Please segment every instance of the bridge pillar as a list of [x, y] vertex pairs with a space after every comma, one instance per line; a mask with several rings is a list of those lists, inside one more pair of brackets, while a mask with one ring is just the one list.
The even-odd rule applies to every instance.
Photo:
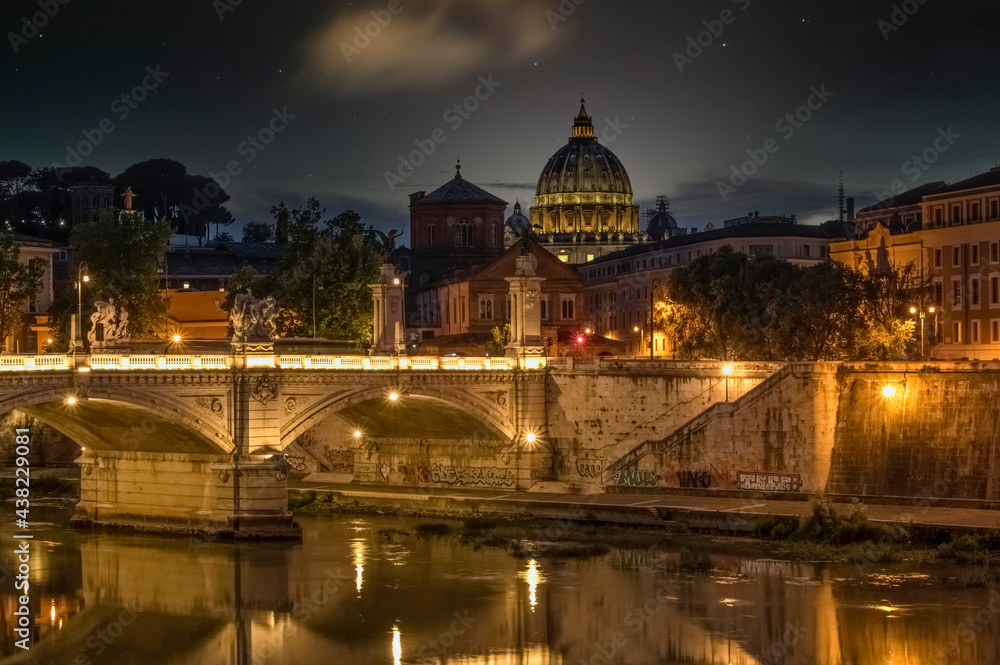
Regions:
[[516, 260], [516, 269], [514, 277], [505, 278], [508, 283], [511, 302], [511, 333], [507, 351], [508, 356], [518, 358], [520, 368], [537, 367], [545, 354], [544, 341], [541, 336], [541, 318], [540, 307], [542, 278], [534, 276], [538, 260], [529, 254], [520, 256]]
[[88, 451], [75, 461], [81, 466], [81, 499], [72, 518], [75, 525], [124, 527], [160, 531], [200, 531], [230, 537], [301, 537], [301, 532], [292, 522], [287, 506], [287, 465], [282, 457], [178, 454], [123, 451]]

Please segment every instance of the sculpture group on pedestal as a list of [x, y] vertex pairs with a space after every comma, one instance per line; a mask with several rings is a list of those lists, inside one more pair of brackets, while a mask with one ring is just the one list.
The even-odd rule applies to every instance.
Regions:
[[252, 291], [248, 289], [247, 294], [238, 294], [235, 299], [235, 304], [230, 314], [230, 318], [233, 328], [232, 343], [263, 342], [271, 342], [276, 333], [276, 320], [278, 312], [276, 301], [270, 296], [264, 299], [258, 299], [253, 296]]
[[114, 346], [123, 342], [127, 342], [130, 338], [128, 331], [128, 312], [123, 308], [116, 306], [112, 297], [108, 302], [100, 301], [95, 302], [96, 311], [91, 316], [91, 325], [87, 335], [91, 348], [103, 346]]

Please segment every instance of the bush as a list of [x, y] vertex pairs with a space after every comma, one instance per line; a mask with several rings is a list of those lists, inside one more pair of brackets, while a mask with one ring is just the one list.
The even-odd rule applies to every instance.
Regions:
[[303, 495], [289, 496], [288, 506], [289, 510], [294, 511], [314, 503], [317, 501], [317, 493], [314, 491], [310, 491]]
[[983, 548], [980, 536], [965, 534], [953, 539], [949, 542], [938, 547], [937, 554], [939, 558], [949, 560], [962, 565], [978, 565], [987, 563], [989, 559], [989, 551]]

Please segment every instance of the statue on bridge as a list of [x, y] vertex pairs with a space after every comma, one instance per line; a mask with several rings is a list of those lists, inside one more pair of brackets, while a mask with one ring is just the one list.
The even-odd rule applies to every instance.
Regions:
[[95, 301], [96, 310], [91, 316], [91, 327], [87, 334], [87, 338], [91, 348], [100, 348], [117, 345], [124, 342], [128, 342], [130, 338], [128, 331], [128, 312], [123, 308], [116, 306], [113, 298], [109, 298], [109, 301]]
[[258, 299], [253, 296], [252, 290], [248, 289], [246, 294], [238, 294], [235, 298], [235, 303], [230, 315], [230, 319], [233, 327], [233, 336], [232, 340], [233, 344], [253, 342], [271, 342], [276, 333], [276, 320], [278, 312], [276, 301], [270, 296], [264, 299]]

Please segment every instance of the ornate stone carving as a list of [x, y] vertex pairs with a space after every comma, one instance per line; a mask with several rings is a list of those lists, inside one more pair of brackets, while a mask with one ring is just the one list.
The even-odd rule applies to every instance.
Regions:
[[218, 473], [219, 478], [223, 483], [227, 483], [230, 477], [230, 475], [226, 469], [220, 469]]
[[224, 416], [224, 405], [221, 399], [217, 397], [196, 397], [196, 403], [201, 407], [210, 411], [221, 420]]
[[267, 374], [253, 377], [250, 382], [250, 397], [265, 407], [268, 402], [277, 397], [278, 393], [278, 383], [275, 376]]
[[291, 415], [301, 407], [305, 402], [304, 398], [291, 396], [285, 400], [283, 408], [286, 415]]
[[501, 407], [506, 407], [508, 402], [507, 395], [505, 391], [493, 391], [486, 394], [487, 399]]
[[276, 319], [278, 311], [275, 299], [269, 296], [262, 300], [254, 297], [249, 289], [246, 294], [238, 294], [235, 299], [235, 303], [230, 314], [230, 318], [234, 331], [232, 340], [233, 344], [251, 342], [270, 342], [276, 334]]
[[[86, 336], [92, 348], [104, 346], [113, 346], [123, 342], [127, 342], [130, 338], [128, 331], [128, 313], [125, 309], [115, 306], [113, 298], [109, 298], [109, 302], [95, 301], [96, 312], [91, 315], [91, 325]], [[97, 339], [100, 333], [101, 339]]]

